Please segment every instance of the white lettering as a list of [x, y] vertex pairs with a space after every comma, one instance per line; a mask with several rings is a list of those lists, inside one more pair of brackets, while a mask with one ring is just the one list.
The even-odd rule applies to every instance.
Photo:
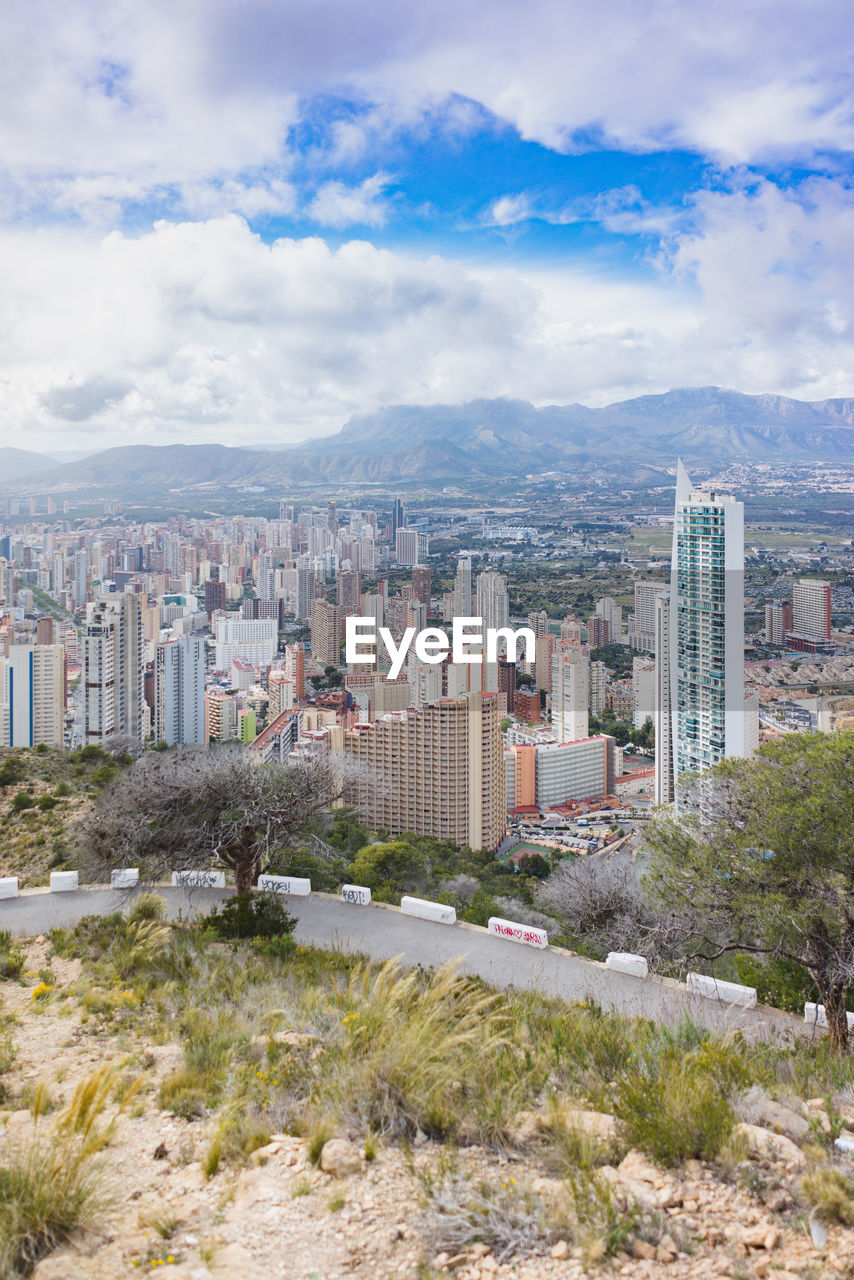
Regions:
[[[483, 659], [482, 652], [469, 653], [468, 648], [474, 648], [482, 650], [483, 642], [482, 633], [479, 629], [482, 624], [482, 619], [477, 617], [459, 617], [453, 619], [452, 626], [453, 645], [452, 658], [454, 663], [482, 664]], [[471, 632], [472, 626], [478, 630]]]
[[376, 665], [376, 652], [363, 652], [359, 646], [376, 641], [376, 620], [371, 617], [358, 617], [348, 616], [345, 621], [345, 659], [348, 664]]
[[446, 632], [437, 628], [427, 628], [418, 634], [415, 640], [415, 652], [419, 661], [430, 664], [436, 664], [442, 662], [449, 652], [449, 640]]
[[398, 679], [412, 647], [418, 661], [429, 664], [439, 664], [451, 656], [453, 663], [477, 664], [497, 662], [500, 650], [512, 662], [517, 662], [520, 646], [524, 653], [524, 662], [534, 662], [536, 655], [536, 640], [531, 628], [484, 628], [481, 617], [457, 617], [452, 622], [452, 638], [441, 628], [429, 627], [417, 633], [414, 627], [406, 628], [398, 645], [388, 627], [377, 627], [373, 617], [348, 617], [345, 621], [345, 657], [348, 665], [377, 665], [376, 645], [379, 638], [390, 661], [389, 679]]
[[409, 648], [415, 635], [415, 627], [406, 627], [399, 647], [395, 645], [393, 637], [388, 628], [380, 627], [379, 634], [391, 659], [391, 665], [388, 679], [396, 679], [401, 670]]
[[504, 628], [488, 628], [486, 636], [486, 646], [487, 662], [494, 662], [498, 660], [498, 644], [500, 639], [505, 641], [507, 662], [516, 663], [519, 640], [524, 642], [524, 661], [530, 663], [536, 661], [536, 637], [530, 628], [524, 627], [517, 630], [508, 627]]

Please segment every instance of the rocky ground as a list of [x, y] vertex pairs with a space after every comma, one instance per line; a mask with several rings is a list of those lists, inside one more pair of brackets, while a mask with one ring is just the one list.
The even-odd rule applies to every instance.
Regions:
[[[344, 1132], [324, 1146], [318, 1166], [310, 1162], [305, 1140], [281, 1133], [252, 1155], [246, 1168], [225, 1167], [206, 1179], [200, 1162], [211, 1138], [205, 1121], [186, 1121], [158, 1108], [158, 1083], [181, 1063], [180, 1044], [124, 1045], [145, 1073], [144, 1088], [120, 1121], [102, 1162], [114, 1203], [101, 1232], [76, 1238], [35, 1267], [36, 1280], [110, 1280], [166, 1268], [169, 1275], [194, 1280], [283, 1278], [290, 1280], [410, 1280], [453, 1272], [461, 1280], [513, 1277], [523, 1280], [574, 1280], [584, 1274], [680, 1280], [718, 1277], [817, 1280], [854, 1276], [854, 1229], [809, 1221], [799, 1189], [814, 1138], [809, 1109], [822, 1120], [822, 1103], [783, 1105], [756, 1092], [747, 1100], [740, 1140], [751, 1156], [748, 1171], [691, 1161], [676, 1170], [659, 1170], [636, 1150], [601, 1171], [624, 1195], [644, 1207], [658, 1223], [651, 1239], [638, 1238], [606, 1262], [559, 1239], [537, 1257], [501, 1259], [498, 1251], [477, 1243], [455, 1254], [434, 1248], [413, 1173], [436, 1162], [440, 1149], [425, 1139], [408, 1152], [380, 1145], [371, 1158]], [[28, 1137], [34, 1121], [21, 1102], [29, 1085], [47, 1079], [55, 1105], [69, 1099], [76, 1084], [97, 1066], [116, 1057], [117, 1043], [94, 1036], [75, 1001], [58, 1001], [39, 1008], [31, 995], [49, 953], [43, 939], [29, 943], [23, 981], [3, 983], [4, 1014], [13, 1014], [17, 1058], [5, 1081], [8, 1096], [0, 1115], [0, 1147]], [[537, 1159], [538, 1116], [519, 1115], [519, 1154], [505, 1155], [470, 1147], [456, 1156], [461, 1169], [486, 1178], [527, 1183], [542, 1199], [560, 1195], [560, 1184]], [[579, 1128], [606, 1139], [615, 1121], [598, 1113], [579, 1112]], [[50, 965], [58, 988], [75, 982], [80, 962], [51, 958]], [[854, 1107], [842, 1117], [854, 1130]]]

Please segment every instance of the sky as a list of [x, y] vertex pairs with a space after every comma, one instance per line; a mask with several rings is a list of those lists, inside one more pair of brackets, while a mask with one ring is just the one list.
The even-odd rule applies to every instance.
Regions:
[[289, 443], [335, 432], [351, 416], [388, 404], [454, 403], [485, 397], [599, 405], [676, 386], [710, 385], [810, 399], [854, 395], [854, 102], [854, 13], [848, 0], [503, 0], [177, 0], [32, 0], [0, 6], [0, 41], [6, 53], [0, 88], [0, 444], [44, 451], [105, 448], [120, 443]]

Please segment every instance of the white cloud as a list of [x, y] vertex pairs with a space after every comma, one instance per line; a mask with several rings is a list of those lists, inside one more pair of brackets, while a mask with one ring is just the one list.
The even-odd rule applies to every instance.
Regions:
[[306, 211], [309, 217], [320, 225], [341, 228], [352, 226], [383, 227], [388, 219], [389, 201], [384, 198], [384, 193], [391, 180], [387, 174], [378, 173], [353, 186], [335, 180], [322, 184], [308, 205]]
[[507, 227], [536, 218], [540, 216], [527, 193], [520, 193], [513, 195], [504, 195], [493, 202], [486, 219], [487, 224], [499, 227]]
[[[335, 164], [360, 159], [399, 126], [444, 115], [451, 129], [467, 130], [479, 103], [528, 137], [561, 150], [584, 148], [594, 141], [628, 149], [693, 148], [727, 165], [777, 157], [796, 158], [854, 146], [849, 62], [851, 12], [848, 0], [719, 0], [713, 11], [665, 0], [539, 0], [493, 0], [486, 15], [482, 0], [426, 0], [415, 8], [381, 0], [364, 7], [349, 0], [200, 0], [62, 4], [57, 0], [0, 7], [0, 43], [9, 52], [0, 97], [0, 153], [14, 192], [7, 204], [51, 202], [103, 219], [106, 201], [134, 200], [177, 187], [192, 191], [203, 215], [227, 207], [252, 214], [245, 174], [263, 174], [263, 208], [269, 210], [275, 180], [288, 181], [288, 130], [300, 117], [300, 103], [319, 95], [343, 95], [363, 104], [364, 114], [337, 124], [326, 160]], [[207, 199], [198, 186], [209, 181], [215, 190]]]
[[421, 259], [352, 240], [334, 251], [319, 237], [266, 244], [235, 216], [158, 227], [142, 235], [15, 231], [0, 235], [0, 406], [6, 443], [56, 447], [170, 439], [239, 442], [297, 439], [336, 430], [353, 413], [387, 403], [455, 402], [474, 397], [503, 395], [543, 402], [604, 402], [678, 385], [715, 383], [755, 392], [774, 390], [810, 398], [851, 393], [853, 268], [839, 269], [849, 239], [852, 193], [837, 182], [822, 181], [787, 194], [767, 183], [699, 198], [692, 228], [674, 234], [654, 276], [644, 283], [615, 280], [569, 267], [536, 270], [475, 268], [437, 256]]

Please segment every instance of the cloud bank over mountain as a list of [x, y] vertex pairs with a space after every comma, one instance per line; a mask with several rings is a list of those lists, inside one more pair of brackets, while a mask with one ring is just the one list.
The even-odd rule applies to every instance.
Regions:
[[12, 56], [0, 95], [0, 273], [0, 431], [3, 443], [23, 448], [94, 447], [114, 441], [216, 440], [233, 443], [310, 438], [388, 403], [426, 404], [505, 395], [530, 401], [598, 404], [675, 385], [728, 385], [813, 399], [854, 394], [851, 152], [854, 147], [848, 4], [831, 0], [719, 4], [713, 12], [659, 0], [640, 6], [625, 0], [517, 3], [433, 0], [409, 9], [383, 0], [365, 7], [340, 0], [93, 4], [38, 0], [0, 13], [0, 37]]

